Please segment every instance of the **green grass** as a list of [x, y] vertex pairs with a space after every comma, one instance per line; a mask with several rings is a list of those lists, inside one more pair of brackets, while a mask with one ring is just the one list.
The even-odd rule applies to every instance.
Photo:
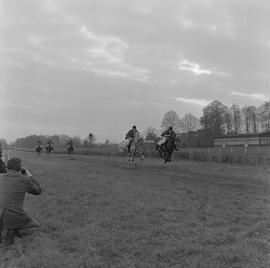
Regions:
[[165, 165], [160, 159], [147, 159], [137, 167], [130, 167], [125, 158], [94, 156], [74, 156], [75, 160], [67, 160], [67, 156], [55, 155], [49, 161], [44, 155], [38, 159], [34, 153], [17, 152], [25, 164], [42, 185], [43, 191], [42, 196], [28, 196], [25, 205], [27, 212], [41, 221], [42, 229], [22, 239], [24, 255], [19, 256], [14, 246], [8, 249], [0, 248], [0, 267], [172, 267], [270, 267], [270, 261], [270, 188], [269, 167], [254, 167], [203, 162], [179, 161]]

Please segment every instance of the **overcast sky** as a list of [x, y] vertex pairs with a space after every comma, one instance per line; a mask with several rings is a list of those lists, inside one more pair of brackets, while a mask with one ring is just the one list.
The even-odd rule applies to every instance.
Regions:
[[259, 105], [269, 99], [270, 93], [270, 1], [264, 0], [118, 0], [0, 0], [0, 137], [5, 138], [9, 141], [31, 134], [65, 134], [85, 138], [90, 131], [95, 134], [100, 142], [106, 139], [121, 141], [134, 123], [143, 131], [148, 125], [159, 129], [163, 114], [170, 110], [176, 111], [180, 117], [189, 111], [198, 117], [202, 115], [202, 108], [212, 101], [216, 99], [229, 106], [233, 103]]

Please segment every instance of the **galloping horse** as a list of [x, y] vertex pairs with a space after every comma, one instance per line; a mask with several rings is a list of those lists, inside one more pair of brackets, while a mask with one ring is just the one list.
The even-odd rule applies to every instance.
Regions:
[[69, 144], [67, 148], [68, 156], [70, 160], [71, 158], [70, 157], [71, 153], [75, 152], [74, 151], [74, 148], [72, 144]]
[[164, 163], [171, 162], [172, 155], [175, 149], [175, 138], [174, 138], [170, 136], [165, 136], [166, 140], [166, 142], [165, 143], [161, 145], [157, 144], [157, 149], [160, 154], [160, 156], [164, 159]]
[[137, 132], [135, 135], [135, 137], [131, 140], [130, 151], [128, 154], [128, 161], [135, 165], [136, 165], [135, 158], [136, 156], [140, 157], [140, 160], [143, 161], [144, 159], [143, 141], [144, 141], [142, 136]]
[[47, 144], [46, 147], [46, 152], [48, 157], [50, 158], [50, 155], [53, 151], [54, 150], [52, 145], [51, 144]]
[[40, 155], [42, 151], [42, 146], [41, 145], [37, 145], [35, 149], [35, 151], [36, 151], [38, 156], [40, 156]]

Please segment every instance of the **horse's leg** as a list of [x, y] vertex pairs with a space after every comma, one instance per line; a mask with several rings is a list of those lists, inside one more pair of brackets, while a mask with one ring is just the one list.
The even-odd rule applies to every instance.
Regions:
[[135, 155], [133, 155], [132, 160], [132, 164], [135, 166], [137, 166], [135, 159]]
[[169, 161], [170, 155], [166, 147], [166, 150], [164, 147], [164, 163], [167, 163]]

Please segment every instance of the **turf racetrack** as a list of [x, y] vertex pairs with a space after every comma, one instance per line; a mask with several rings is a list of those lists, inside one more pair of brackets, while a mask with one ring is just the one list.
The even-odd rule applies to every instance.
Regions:
[[269, 255], [270, 251], [270, 171], [270, 167], [245, 166], [204, 162], [180, 161], [165, 164], [160, 159], [147, 159], [137, 167], [130, 167], [125, 158], [92, 156], [73, 156], [74, 160], [68, 160], [67, 155], [54, 155], [50, 161], [44, 154], [39, 158], [33, 153], [17, 152], [16, 155], [22, 158], [24, 164], [41, 184], [43, 191], [42, 196], [28, 196], [25, 205], [26, 211], [40, 221], [42, 225], [41, 230], [23, 238], [21, 242], [24, 254], [18, 255], [16, 244], [10, 248], [0, 247], [0, 267], [109, 267], [251, 267], [270, 267]]

